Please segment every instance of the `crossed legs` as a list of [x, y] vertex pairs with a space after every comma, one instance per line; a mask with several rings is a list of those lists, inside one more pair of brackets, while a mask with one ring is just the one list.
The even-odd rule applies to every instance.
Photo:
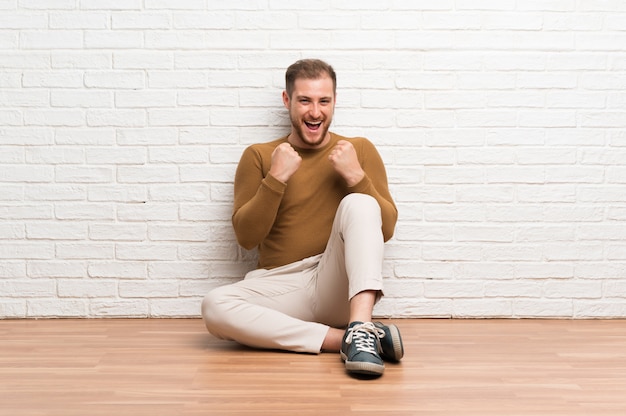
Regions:
[[323, 254], [274, 269], [252, 271], [240, 282], [215, 289], [206, 296], [202, 305], [202, 314], [208, 330], [217, 337], [234, 340], [253, 347], [282, 349], [291, 351], [317, 353], [323, 350], [339, 351], [345, 326], [352, 321], [371, 322], [372, 309], [382, 292], [382, 265], [384, 244], [381, 229], [380, 208], [374, 198], [363, 194], [351, 194], [343, 199], [337, 211], [327, 247]]

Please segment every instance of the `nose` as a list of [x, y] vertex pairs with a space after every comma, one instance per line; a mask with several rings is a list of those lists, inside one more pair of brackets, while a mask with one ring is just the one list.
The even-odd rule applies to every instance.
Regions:
[[311, 107], [310, 108], [310, 113], [311, 117], [315, 119], [319, 118], [320, 114], [321, 114], [320, 105], [317, 103], [312, 103]]

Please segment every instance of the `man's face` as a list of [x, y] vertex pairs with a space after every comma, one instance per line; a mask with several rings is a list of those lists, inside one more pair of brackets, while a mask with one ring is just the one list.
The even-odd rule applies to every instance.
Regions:
[[308, 79], [302, 78], [296, 79], [291, 97], [283, 91], [283, 103], [288, 110], [292, 126], [292, 130], [289, 140], [291, 144], [303, 148], [318, 148], [326, 144], [330, 138], [328, 131], [331, 123], [335, 105], [335, 97], [332, 79], [325, 75], [316, 79]]

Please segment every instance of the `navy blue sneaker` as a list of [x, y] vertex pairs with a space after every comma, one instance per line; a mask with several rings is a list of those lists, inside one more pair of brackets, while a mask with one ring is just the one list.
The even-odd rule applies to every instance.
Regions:
[[403, 344], [399, 329], [393, 324], [385, 325], [380, 322], [374, 322], [375, 327], [384, 332], [383, 336], [379, 337], [380, 343], [380, 354], [383, 359], [389, 361], [396, 362], [400, 361], [404, 354]]
[[350, 373], [371, 376], [379, 376], [383, 374], [384, 370], [384, 363], [379, 353], [381, 350], [380, 338], [385, 336], [384, 330], [376, 326], [370, 322], [365, 323], [356, 321], [351, 323], [345, 333], [342, 343], [340, 354], [345, 363], [346, 370]]

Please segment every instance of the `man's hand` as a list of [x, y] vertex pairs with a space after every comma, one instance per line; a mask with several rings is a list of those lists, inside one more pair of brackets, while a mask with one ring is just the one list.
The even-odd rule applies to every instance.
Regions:
[[271, 164], [269, 172], [274, 178], [284, 183], [286, 183], [293, 174], [297, 171], [300, 166], [302, 159], [293, 147], [286, 141], [275, 148], [271, 156]]
[[351, 142], [340, 140], [331, 152], [328, 159], [335, 169], [346, 181], [348, 186], [351, 187], [355, 185], [361, 181], [365, 175], [365, 174], [358, 160], [356, 152]]

